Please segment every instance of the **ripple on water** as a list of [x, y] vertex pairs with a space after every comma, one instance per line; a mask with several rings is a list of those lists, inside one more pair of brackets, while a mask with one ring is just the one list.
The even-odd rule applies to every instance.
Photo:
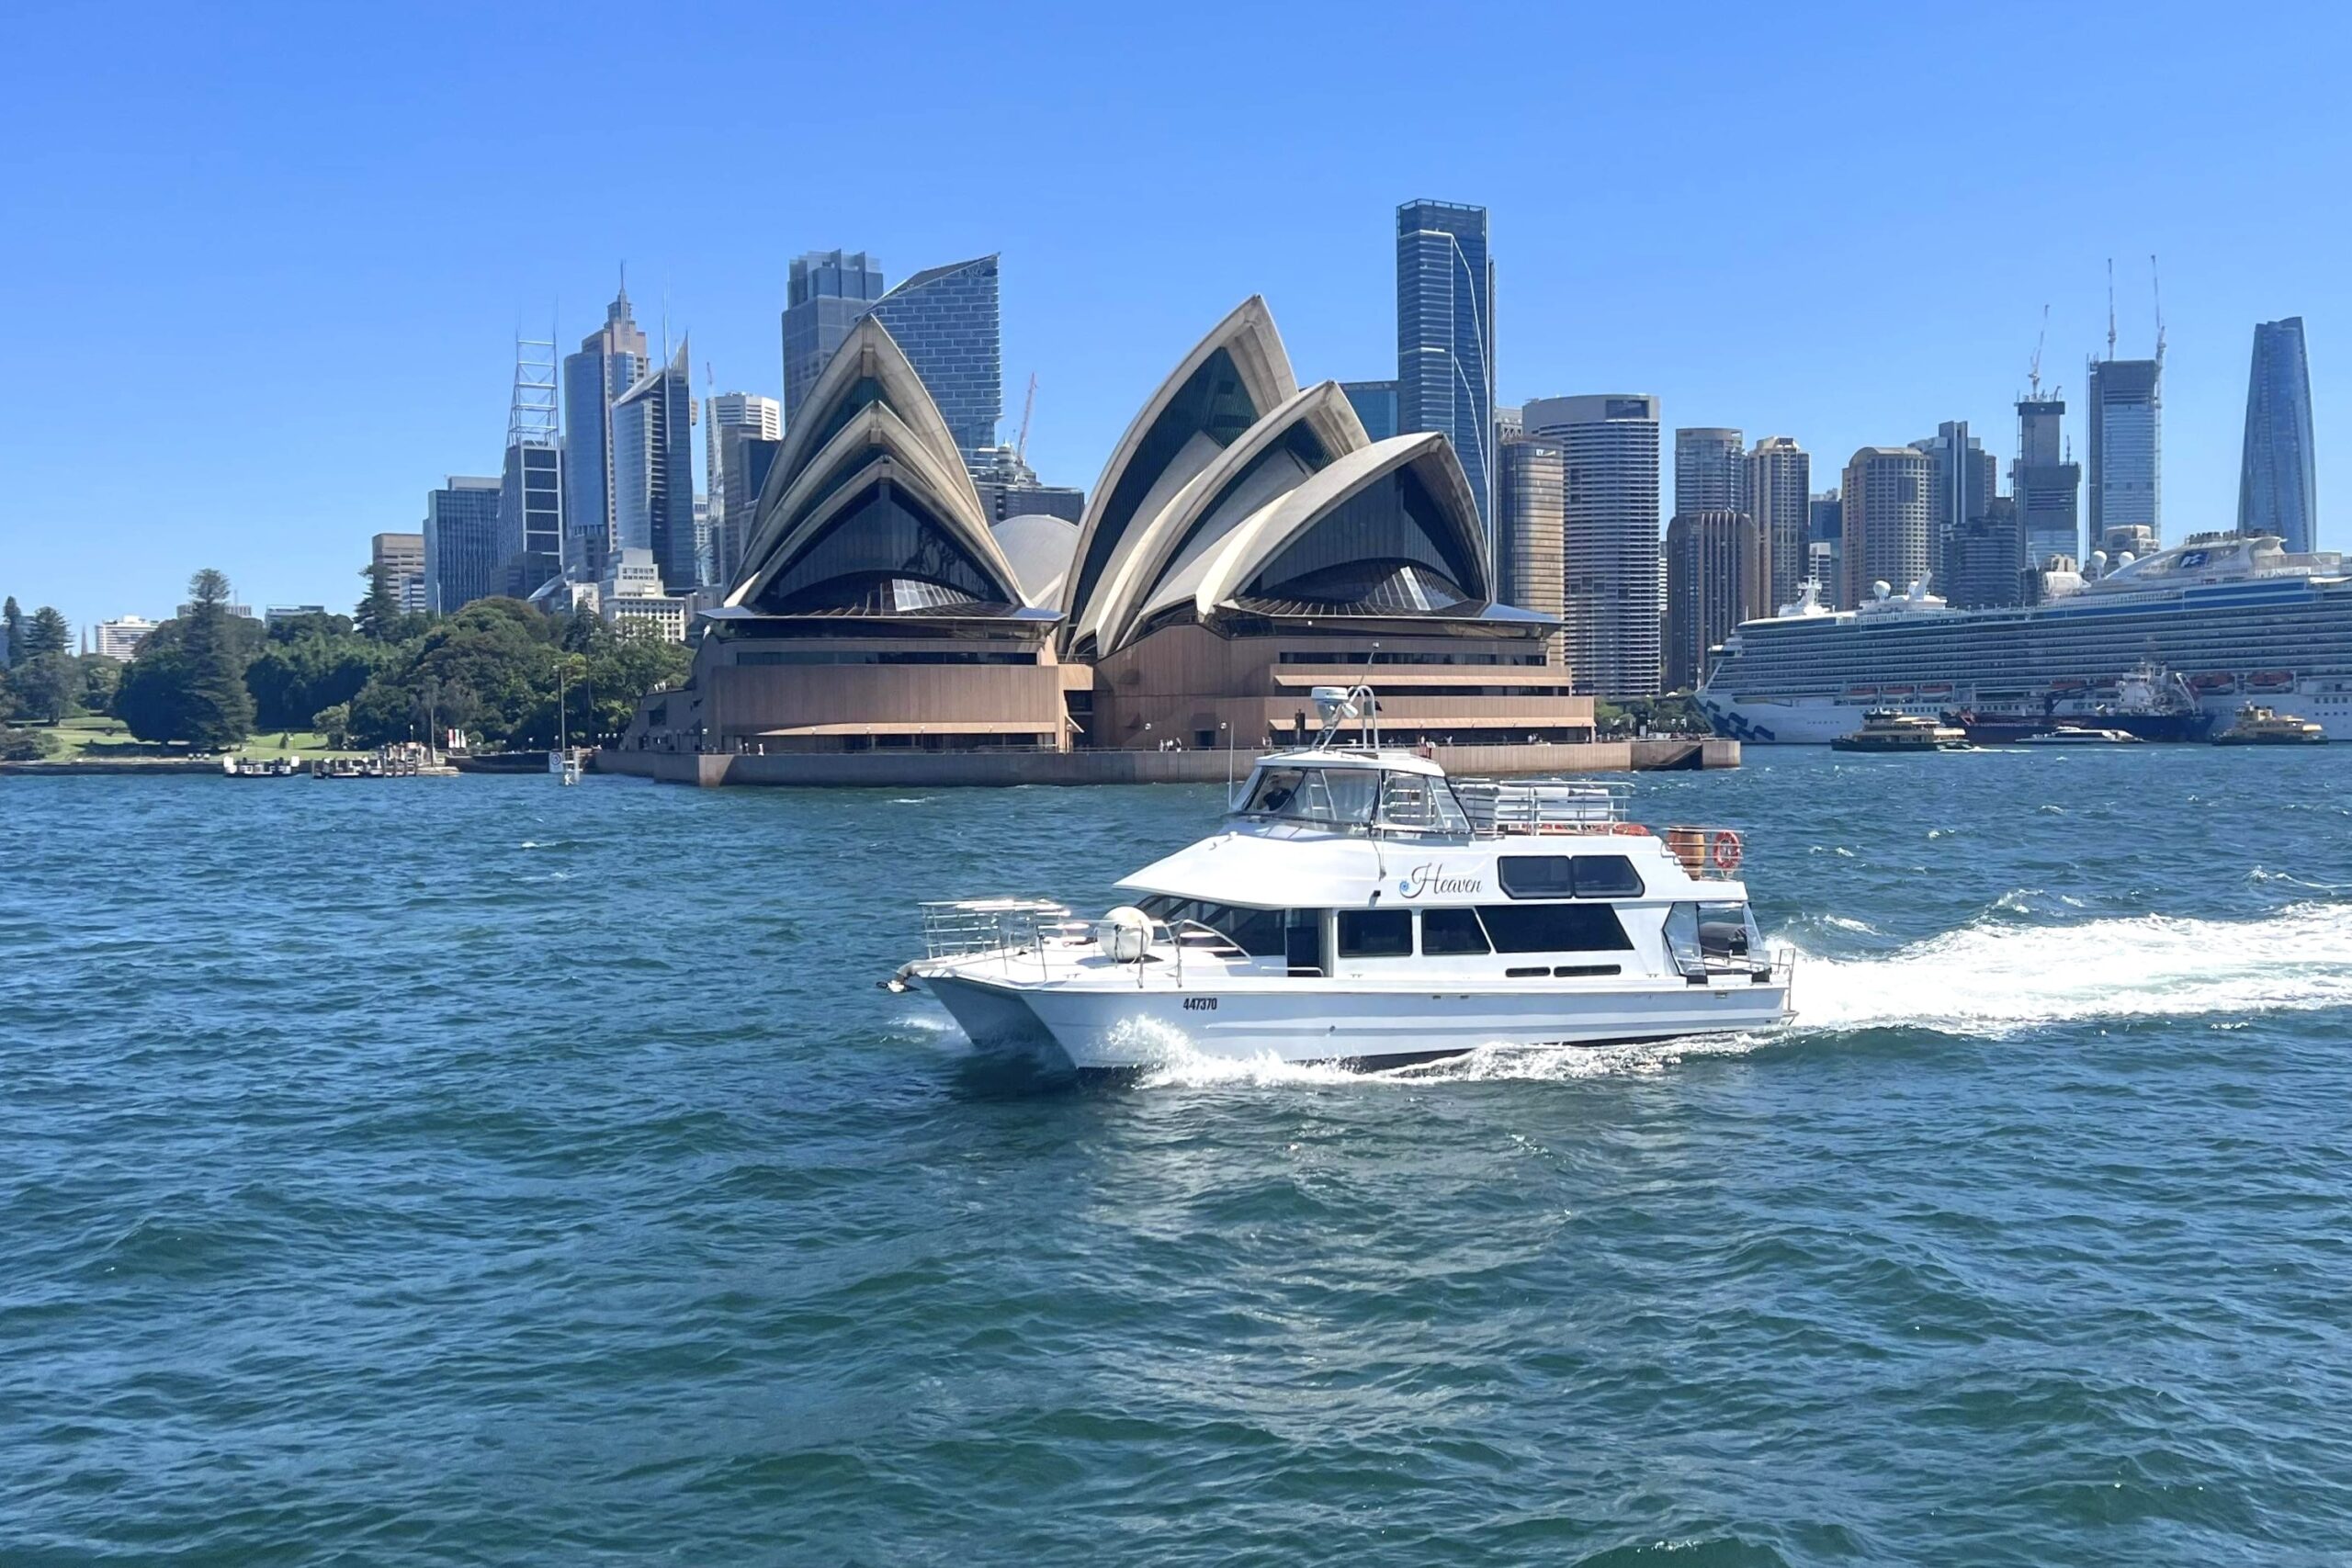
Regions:
[[[1544, 1053], [1497, 1047], [1386, 1074], [1203, 1060], [1176, 1037], [1133, 1083], [1081, 1084], [972, 1051], [933, 1005], [872, 987], [915, 947], [917, 900], [1020, 890], [1107, 908], [1117, 878], [1212, 821], [1219, 789], [723, 793], [473, 776], [425, 789], [275, 790], [209, 780], [0, 780], [0, 1505], [13, 1561], [789, 1562], [1018, 1561], [1733, 1563], [2327, 1561], [2352, 1537], [2352, 1365], [2341, 1172], [2352, 1168], [2352, 840], [2244, 840], [2191, 802], [2245, 799], [2243, 756], [2154, 747], [2052, 772], [2025, 751], [1863, 789], [1827, 755], [1757, 749], [1738, 773], [1645, 777], [1636, 792], [1653, 818], [1738, 822], [1764, 928], [1799, 948], [1794, 1028], [1654, 1046]], [[2341, 809], [2337, 772], [2287, 755], [2259, 759], [2267, 802], [2308, 822]]]

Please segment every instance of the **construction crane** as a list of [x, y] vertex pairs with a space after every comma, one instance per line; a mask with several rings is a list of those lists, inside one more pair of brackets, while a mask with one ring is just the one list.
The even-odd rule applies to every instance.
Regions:
[[2040, 370], [2045, 343], [2050, 308], [2049, 304], [2045, 302], [2036, 345], [2030, 365], [2029, 380], [2031, 399], [2039, 401], [2041, 378]]
[[2109, 319], [2107, 339], [2108, 350], [2107, 358], [2110, 361], [2114, 360], [2117, 337], [2114, 296], [2112, 257], [2107, 259]]
[[2155, 326], [2155, 362], [2160, 368], [2165, 355], [2165, 325], [2161, 304], [2160, 277], [2158, 272], [2156, 255], [2151, 253], [2152, 296], [2154, 300]]
[[1025, 444], [1030, 426], [1037, 382], [1036, 375], [1033, 372], [1029, 378], [1024, 401], [1023, 416], [1016, 443], [1016, 464], [1025, 463]]

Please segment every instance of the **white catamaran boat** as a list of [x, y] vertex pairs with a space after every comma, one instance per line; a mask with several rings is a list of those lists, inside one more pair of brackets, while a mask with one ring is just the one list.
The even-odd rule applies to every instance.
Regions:
[[[1042, 1047], [1082, 1069], [1147, 1067], [1182, 1049], [1218, 1057], [1395, 1066], [1492, 1046], [1604, 1045], [1751, 1029], [1788, 1019], [1793, 957], [1767, 949], [1737, 877], [1744, 846], [1730, 829], [1669, 828], [1662, 838], [1623, 818], [1623, 785], [1453, 780], [1429, 756], [1380, 746], [1369, 687], [1315, 689], [1327, 724], [1314, 746], [1259, 760], [1222, 830], [1124, 879], [1134, 898], [1098, 921], [1073, 920], [1065, 905], [999, 898], [924, 906], [928, 956], [903, 966], [887, 984], [932, 991], [978, 1046]], [[1361, 744], [1340, 744], [1340, 725], [1360, 716]]]

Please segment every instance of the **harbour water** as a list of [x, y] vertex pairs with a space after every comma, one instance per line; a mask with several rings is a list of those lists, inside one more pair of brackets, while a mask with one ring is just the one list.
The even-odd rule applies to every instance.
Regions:
[[2352, 773], [2336, 752], [2143, 747], [1888, 758], [1759, 748], [1738, 773], [1642, 777], [1638, 814], [1738, 823], [1765, 930], [1801, 947], [1798, 1026], [1773, 1037], [1567, 1055], [1494, 1054], [1382, 1078], [1171, 1061], [1136, 1086], [1059, 1088], [973, 1061], [933, 1003], [874, 988], [914, 943], [917, 899], [1047, 892], [1099, 908], [1114, 878], [1213, 824], [1216, 786], [937, 792], [691, 791], [625, 780], [469, 777], [319, 787], [196, 778], [0, 780], [0, 1560], [11, 1564], [859, 1562], [2322, 1563], [2352, 1551]]

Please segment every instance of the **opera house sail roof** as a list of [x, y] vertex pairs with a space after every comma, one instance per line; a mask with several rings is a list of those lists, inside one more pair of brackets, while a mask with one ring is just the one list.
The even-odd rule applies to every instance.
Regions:
[[914, 371], [881, 323], [868, 317], [857, 325], [818, 378], [785, 436], [758, 501], [742, 567], [718, 618], [821, 616], [956, 618], [1040, 615], [987, 519], [958, 448]]

